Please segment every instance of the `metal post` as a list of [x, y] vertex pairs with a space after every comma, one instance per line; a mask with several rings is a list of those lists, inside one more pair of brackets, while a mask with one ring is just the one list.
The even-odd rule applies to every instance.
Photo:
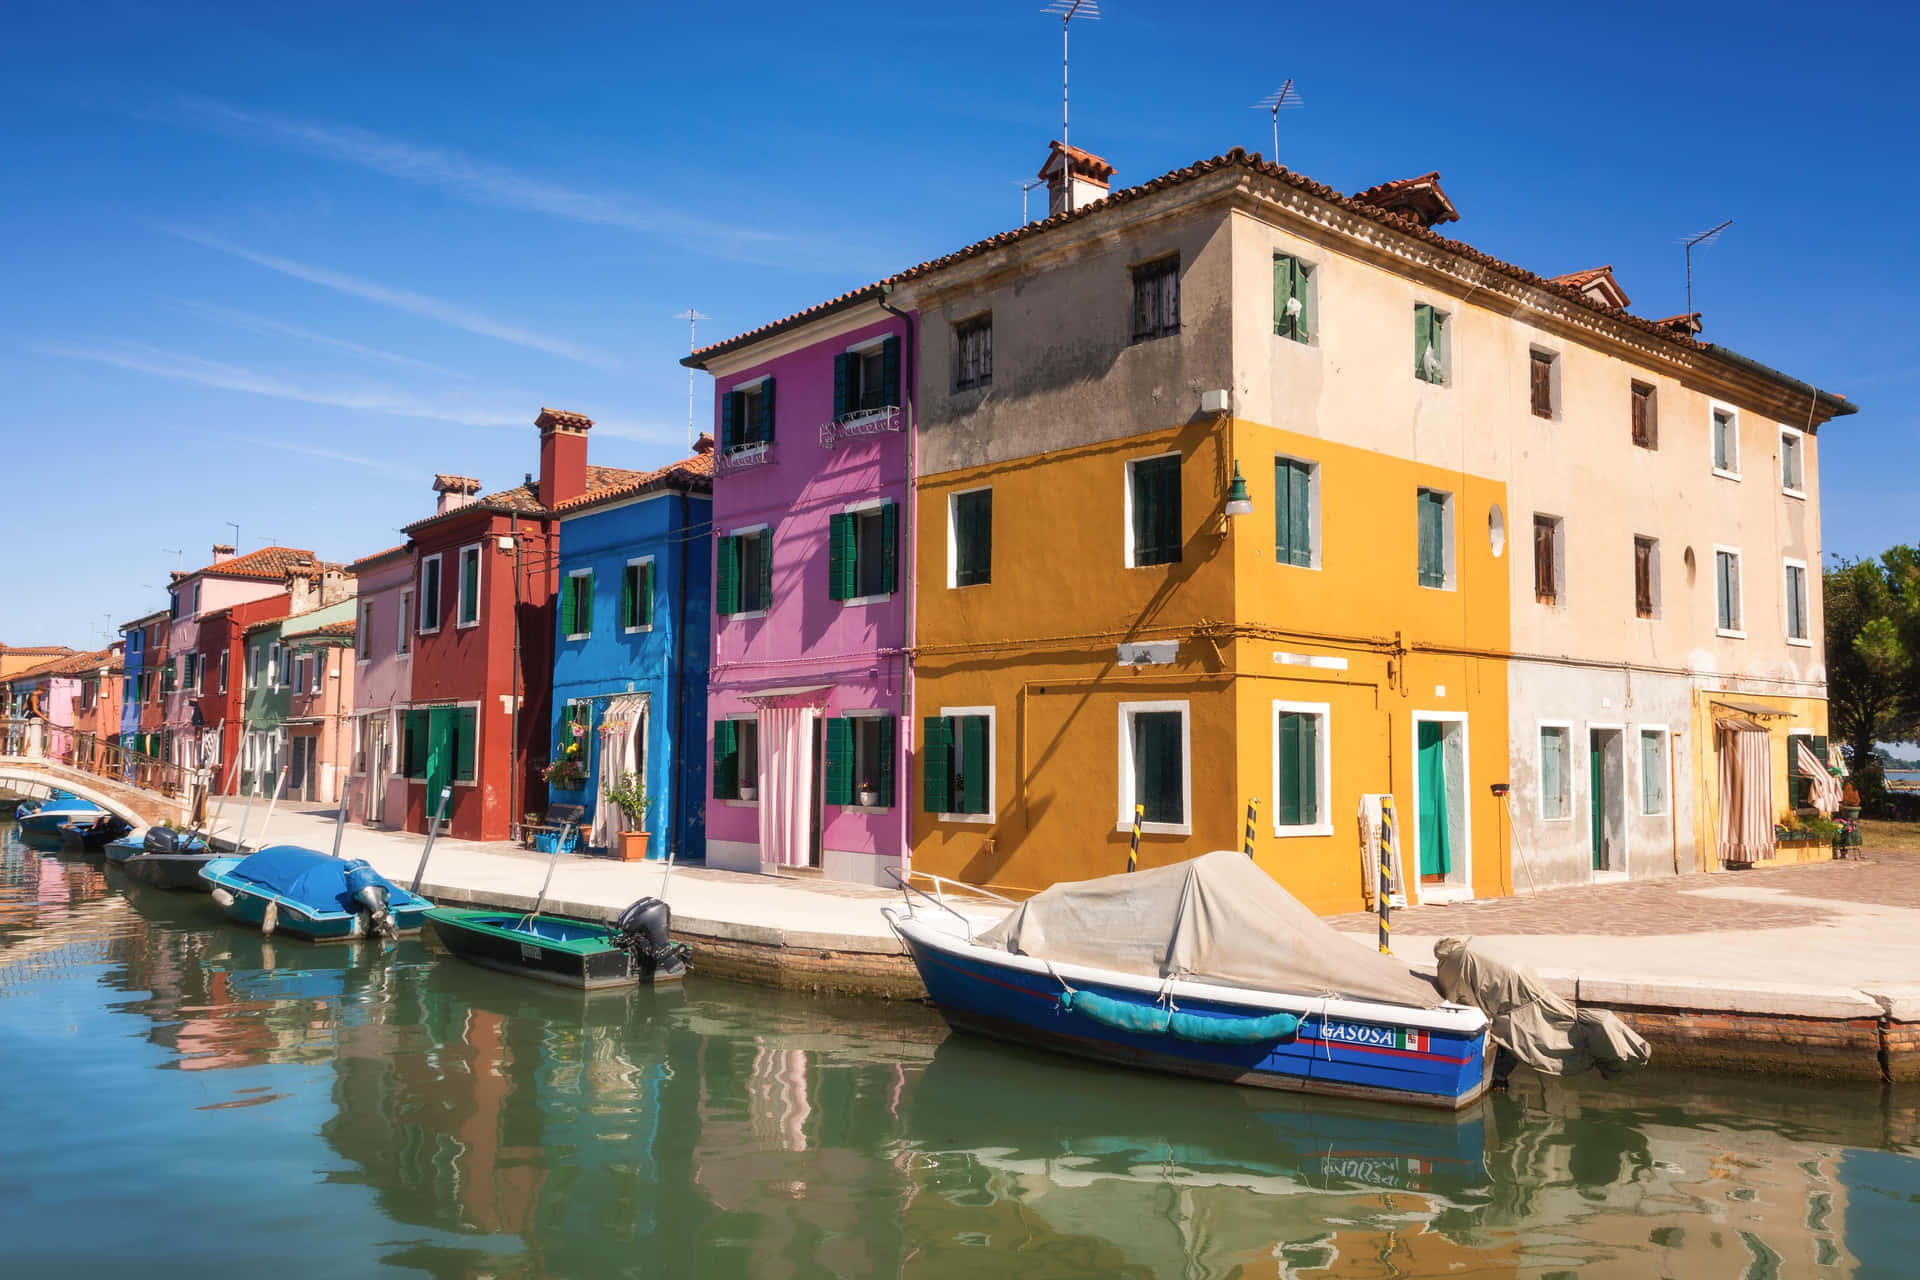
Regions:
[[340, 857], [340, 853], [346, 819], [348, 811], [351, 788], [351, 777], [342, 783], [342, 793], [336, 819], [336, 825], [332, 850], [332, 856], [336, 859]]
[[539, 915], [560, 855], [564, 851], [575, 827], [571, 821], [563, 824], [556, 840], [554, 853], [551, 857], [547, 874], [532, 909], [524, 919], [530, 919]]
[[283, 766], [276, 777], [274, 791], [270, 798], [264, 818], [259, 839], [264, 842], [278, 800], [283, 789], [288, 769]]
[[1137, 869], [1137, 863], [1142, 821], [1144, 808], [1143, 804], [1136, 803], [1134, 810], [1130, 851], [1126, 870], [1130, 873]]
[[451, 790], [450, 786], [443, 786], [437, 807], [429, 826], [420, 860], [416, 868], [416, 873], [408, 890], [412, 893], [418, 895], [425, 868], [439, 828], [450, 800]]
[[1244, 839], [1244, 852], [1249, 859], [1253, 858], [1256, 828], [1258, 802], [1256, 798], [1250, 798], [1247, 806]]
[[1378, 944], [1381, 954], [1390, 954], [1390, 899], [1392, 892], [1392, 872], [1395, 825], [1393, 799], [1390, 794], [1382, 794], [1380, 801], [1381, 809], [1378, 906]]

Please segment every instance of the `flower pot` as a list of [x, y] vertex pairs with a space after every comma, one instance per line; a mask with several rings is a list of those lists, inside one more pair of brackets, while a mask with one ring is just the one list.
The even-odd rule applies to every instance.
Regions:
[[757, 787], [752, 785], [741, 785], [738, 789], [738, 798], [743, 801], [754, 801], [757, 796]]
[[1861, 805], [1844, 805], [1839, 808], [1839, 817], [1848, 821], [1857, 821], [1860, 815]]
[[618, 833], [617, 852], [620, 861], [642, 861], [646, 858], [651, 834], [643, 829], [636, 831], [623, 831]]
[[858, 804], [863, 807], [877, 807], [879, 803], [879, 798], [877, 790], [860, 790], [857, 795]]

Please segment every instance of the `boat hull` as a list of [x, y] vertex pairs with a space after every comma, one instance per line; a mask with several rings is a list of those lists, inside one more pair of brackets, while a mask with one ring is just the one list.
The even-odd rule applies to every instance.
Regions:
[[[954, 1029], [1140, 1069], [1281, 1090], [1454, 1109], [1467, 1107], [1485, 1091], [1490, 1068], [1484, 1026], [1470, 1035], [1414, 1025], [1418, 1019], [1399, 1020], [1388, 1005], [1366, 1018], [1351, 1015], [1348, 1001], [1337, 1015], [1325, 1011], [1328, 1001], [1303, 1001], [1295, 1036], [1247, 1044], [1202, 1043], [1168, 1035], [1119, 1029], [1061, 1007], [1062, 982], [1057, 977], [993, 959], [997, 954], [927, 930], [902, 929], [902, 937], [934, 1004]], [[1269, 1006], [1179, 995], [1180, 1009], [1204, 1016], [1245, 1018], [1273, 1012]], [[1069, 979], [1076, 990], [1090, 991], [1123, 1003], [1151, 1006], [1154, 995], [1118, 984], [1105, 985], [1081, 975]]]
[[685, 974], [684, 964], [655, 969], [641, 964], [629, 951], [611, 942], [613, 930], [604, 925], [544, 916], [530, 922], [521, 914], [495, 910], [436, 907], [426, 915], [434, 931], [451, 954], [476, 965], [573, 989], [592, 990], [676, 982]]
[[17, 819], [19, 830], [24, 834], [47, 840], [64, 840], [63, 826], [71, 822], [77, 826], [92, 824], [107, 815], [105, 810], [44, 807]]
[[132, 856], [117, 860], [115, 864], [129, 878], [157, 888], [180, 891], [206, 893], [210, 888], [200, 873], [215, 854], [150, 854], [137, 852]]
[[[215, 898], [229, 919], [258, 928], [263, 925], [269, 906], [276, 906], [274, 931], [312, 942], [348, 941], [369, 936], [365, 913], [326, 908], [294, 900], [225, 873], [241, 860], [230, 856], [210, 858], [197, 874], [210, 890], [217, 890]], [[419, 933], [431, 903], [396, 886], [388, 908], [397, 936]]]

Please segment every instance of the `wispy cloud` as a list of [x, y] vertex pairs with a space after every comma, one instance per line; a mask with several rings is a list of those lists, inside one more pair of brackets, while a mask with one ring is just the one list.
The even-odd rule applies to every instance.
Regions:
[[413, 475], [417, 469], [404, 467], [394, 462], [273, 439], [269, 437], [228, 432], [216, 432], [209, 437], [241, 443], [249, 447], [263, 447], [293, 454], [346, 463], [381, 473], [400, 475]]
[[211, 303], [183, 299], [177, 304], [194, 313], [258, 332], [279, 334], [338, 350], [367, 359], [463, 380], [471, 376], [463, 372], [415, 358], [319, 333], [242, 310]]
[[458, 401], [431, 401], [384, 387], [312, 387], [271, 374], [136, 343], [125, 343], [111, 348], [53, 344], [38, 344], [32, 349], [45, 356], [79, 360], [213, 388], [347, 410], [433, 420], [472, 426], [525, 426], [525, 414], [516, 415]]
[[685, 425], [644, 423], [595, 417], [593, 431], [595, 435], [639, 442], [685, 447], [687, 443]]
[[303, 281], [428, 318], [466, 331], [610, 371], [620, 369], [620, 361], [610, 354], [575, 343], [499, 322], [477, 311], [433, 297], [375, 282], [334, 270], [252, 250], [197, 231], [176, 228], [173, 233], [192, 242]]

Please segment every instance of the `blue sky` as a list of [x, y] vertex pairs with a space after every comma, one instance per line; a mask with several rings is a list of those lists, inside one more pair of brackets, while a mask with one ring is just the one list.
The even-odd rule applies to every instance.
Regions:
[[[702, 341], [742, 330], [1018, 223], [1021, 192], [1059, 126], [1059, 28], [1030, 0], [955, 5], [848, 3], [606, 6], [89, 4], [13, 0], [0, 61], [0, 406], [13, 537], [0, 568], [0, 641], [97, 644], [102, 628], [160, 606], [168, 570], [199, 565], [237, 521], [242, 551], [274, 539], [344, 561], [397, 543], [397, 528], [431, 510], [431, 475], [452, 470], [505, 486], [538, 465], [533, 418], [543, 403], [592, 415], [594, 461], [646, 467], [674, 457], [686, 441], [685, 308], [707, 312]], [[1732, 216], [1733, 228], [1696, 259], [1696, 297], [1711, 339], [1863, 403], [1821, 437], [1826, 549], [1854, 556], [1920, 537], [1920, 326], [1914, 325], [1917, 106], [1904, 90], [1917, 26], [1910, 7], [1610, 5], [1584, 17], [1531, 6], [1174, 4], [1106, 0], [1103, 20], [1075, 27], [1073, 140], [1110, 158], [1125, 186], [1236, 145], [1271, 151], [1268, 117], [1248, 107], [1292, 75], [1308, 105], [1282, 115], [1281, 162], [1345, 191], [1437, 168], [1463, 216], [1452, 234], [1547, 275], [1610, 262], [1642, 315], [1683, 310], [1682, 237]]]

